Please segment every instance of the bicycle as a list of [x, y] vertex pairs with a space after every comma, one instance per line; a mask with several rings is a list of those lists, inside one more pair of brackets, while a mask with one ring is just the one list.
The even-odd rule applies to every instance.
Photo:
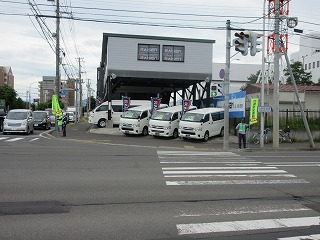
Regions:
[[[264, 130], [263, 136], [264, 142], [265, 143], [267, 144], [269, 142], [268, 135], [269, 131], [270, 133], [270, 128], [267, 128], [265, 129]], [[253, 135], [253, 143], [255, 144], [259, 144], [260, 142], [260, 132], [259, 132]]]
[[293, 141], [290, 135], [290, 130], [289, 125], [286, 129], [282, 130], [279, 131], [279, 143], [286, 142], [293, 143]]

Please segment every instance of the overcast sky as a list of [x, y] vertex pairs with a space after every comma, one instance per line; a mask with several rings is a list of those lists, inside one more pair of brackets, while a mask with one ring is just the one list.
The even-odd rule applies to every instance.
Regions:
[[[61, 11], [64, 18], [61, 21], [61, 36], [62, 62], [67, 73], [61, 68], [62, 79], [69, 77], [77, 77], [78, 65], [77, 58], [81, 57], [82, 79], [86, 82], [90, 78], [92, 88], [96, 90], [96, 70], [100, 63], [102, 48], [102, 36], [104, 32], [115, 33], [210, 39], [216, 40], [214, 47], [214, 62], [225, 62], [226, 36], [226, 20], [230, 19], [233, 28], [254, 29], [261, 33], [263, 28], [262, 21], [264, 0], [196, 0], [164, 0], [160, 1], [152, 0], [60, 0]], [[27, 90], [31, 89], [32, 98], [38, 98], [37, 82], [42, 81], [42, 76], [55, 76], [55, 55], [54, 50], [55, 44], [51, 34], [56, 32], [54, 15], [57, 2], [41, 0], [26, 0], [0, 0], [0, 66], [11, 66], [15, 79], [15, 88], [20, 97], [25, 99]], [[320, 0], [290, 0], [289, 5], [289, 17], [298, 17], [299, 23], [296, 28], [303, 29], [304, 34], [313, 31], [320, 31]], [[254, 57], [248, 56], [244, 57], [239, 54], [235, 57], [233, 63], [261, 63], [261, 53]], [[296, 52], [299, 48], [299, 37], [289, 30], [289, 52]], [[35, 17], [35, 13], [46, 16], [38, 18], [40, 25]], [[231, 55], [235, 54], [235, 50], [232, 48]], [[272, 28], [266, 25], [267, 30]]]

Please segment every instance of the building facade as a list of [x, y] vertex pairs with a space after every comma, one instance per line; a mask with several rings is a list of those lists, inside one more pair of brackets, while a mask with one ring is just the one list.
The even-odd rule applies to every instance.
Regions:
[[11, 67], [4, 66], [0, 66], [0, 86], [5, 85], [5, 84], [13, 88], [14, 90], [14, 75], [13, 75]]
[[313, 32], [300, 37], [300, 44], [299, 51], [294, 53], [290, 55], [290, 60], [291, 62], [300, 61], [303, 65], [304, 70], [308, 72], [311, 72], [312, 76], [312, 81], [315, 83], [319, 83], [320, 77], [320, 33], [318, 32]]

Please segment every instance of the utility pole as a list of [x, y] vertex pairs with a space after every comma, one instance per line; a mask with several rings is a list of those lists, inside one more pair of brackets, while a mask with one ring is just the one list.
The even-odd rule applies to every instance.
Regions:
[[87, 90], [87, 117], [89, 114], [90, 107], [91, 97], [91, 92], [90, 83], [90, 79], [87, 79], [87, 86], [86, 84]]
[[226, 33], [226, 57], [225, 76], [223, 85], [224, 101], [224, 134], [223, 149], [228, 151], [229, 147], [229, 92], [230, 78], [229, 80], [230, 72], [230, 59], [231, 39], [231, 35], [230, 20], [227, 20], [226, 27], [227, 32]]
[[60, 32], [60, 13], [59, 4], [59, 0], [56, 0], [56, 5], [57, 3], [56, 10], [56, 47], [55, 51], [56, 57], [56, 74], [55, 85], [55, 89], [54, 93], [57, 97], [59, 96], [60, 84]]
[[279, 39], [280, 31], [280, 7], [279, 0], [275, 0], [275, 33], [274, 31], [275, 40], [274, 62], [274, 98], [273, 119], [273, 148], [275, 149], [279, 149], [279, 102], [280, 98], [279, 89], [279, 63], [280, 55], [279, 51], [280, 43]]
[[81, 118], [82, 114], [82, 85], [81, 72], [82, 74], [81, 67], [81, 60], [84, 59], [79, 57], [75, 59], [79, 60], [78, 61], [78, 63], [79, 77], [76, 85], [77, 92], [76, 92], [77, 112], [77, 121]]
[[[261, 90], [260, 94], [261, 100], [261, 106], [264, 106], [265, 104], [265, 86], [264, 88], [265, 82], [265, 38], [266, 40], [265, 33], [265, 19], [266, 17], [265, 12], [266, 0], [263, 0], [263, 32], [264, 34], [262, 38], [262, 60], [261, 79]], [[260, 119], [260, 133], [263, 133], [264, 131], [265, 113], [266, 112], [261, 112]], [[260, 134], [260, 148], [263, 148], [264, 146], [264, 138], [263, 134]]]

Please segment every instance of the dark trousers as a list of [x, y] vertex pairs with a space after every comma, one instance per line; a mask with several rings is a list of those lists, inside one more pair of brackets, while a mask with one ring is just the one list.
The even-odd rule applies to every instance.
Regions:
[[241, 140], [243, 143], [243, 147], [246, 148], [246, 134], [243, 134], [239, 133], [238, 136], [238, 140], [239, 148], [241, 148]]
[[62, 132], [63, 136], [66, 136], [66, 125], [62, 125]]

